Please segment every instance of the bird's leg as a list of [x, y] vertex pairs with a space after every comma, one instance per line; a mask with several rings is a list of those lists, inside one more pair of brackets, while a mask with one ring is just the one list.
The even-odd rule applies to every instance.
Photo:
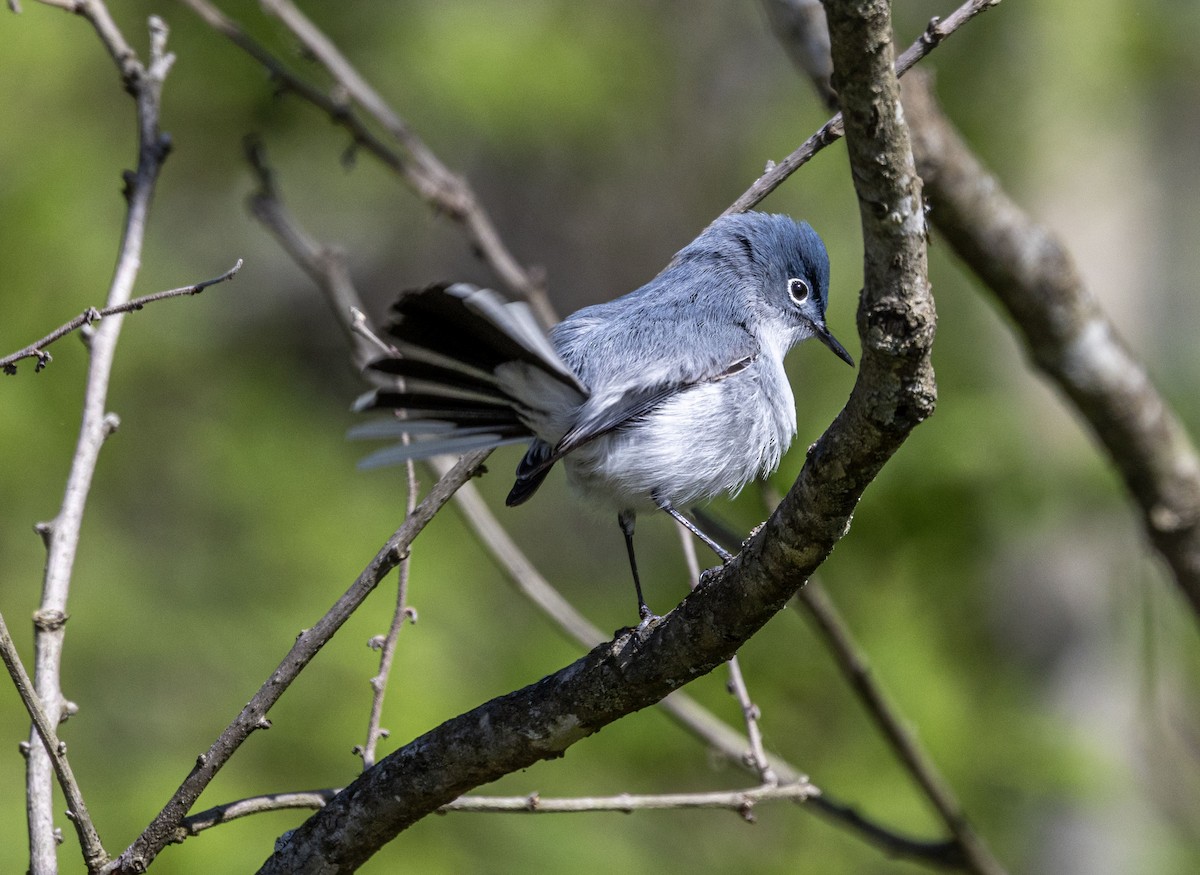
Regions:
[[643, 626], [656, 617], [647, 605], [643, 596], [634, 550], [633, 541], [635, 515], [633, 511], [626, 510], [618, 513], [618, 522], [625, 539], [631, 569], [637, 596], [640, 621], [639, 626]]
[[671, 516], [710, 548], [722, 561], [727, 563], [733, 559], [732, 555], [724, 549], [686, 517], [682, 514], [668, 501], [656, 495], [652, 498], [660, 508]]

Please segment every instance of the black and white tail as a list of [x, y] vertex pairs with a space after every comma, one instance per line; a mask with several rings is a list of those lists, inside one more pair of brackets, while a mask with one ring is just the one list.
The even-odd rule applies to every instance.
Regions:
[[411, 440], [382, 449], [363, 460], [361, 467], [377, 467], [440, 454], [460, 454], [482, 448], [529, 441], [537, 437], [555, 440], [563, 413], [581, 404], [589, 393], [555, 351], [526, 303], [507, 301], [493, 291], [462, 283], [405, 292], [392, 307], [392, 320], [384, 331], [395, 344], [398, 355], [385, 355], [368, 365], [373, 370], [403, 379], [403, 389], [376, 389], [357, 399], [355, 411], [393, 410], [395, 418], [366, 423], [351, 430], [350, 437], [366, 439], [394, 439], [407, 435]]

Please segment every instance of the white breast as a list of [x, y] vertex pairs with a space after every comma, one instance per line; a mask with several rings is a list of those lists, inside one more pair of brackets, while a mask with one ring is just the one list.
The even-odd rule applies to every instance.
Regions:
[[796, 432], [794, 398], [780, 363], [765, 355], [748, 368], [724, 380], [703, 384], [670, 398], [644, 418], [601, 437], [567, 455], [564, 462], [570, 483], [587, 497], [618, 510], [652, 508], [654, 494], [682, 507], [724, 492], [735, 493], [749, 481], [776, 468]]

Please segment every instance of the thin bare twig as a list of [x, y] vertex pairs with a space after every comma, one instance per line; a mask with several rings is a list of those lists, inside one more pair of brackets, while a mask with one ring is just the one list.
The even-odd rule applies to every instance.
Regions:
[[[842, 137], [844, 133], [842, 114], [839, 112], [795, 150], [777, 164], [773, 163], [722, 215], [727, 215], [750, 210], [764, 199], [819, 151]], [[974, 17], [998, 4], [1001, 0], [968, 0], [945, 19], [933, 18], [926, 30], [897, 60], [895, 66], [896, 76], [902, 76], [943, 41]]]
[[352, 331], [356, 334], [361, 336], [376, 353], [392, 356], [400, 355], [396, 347], [382, 340], [369, 325], [367, 318], [360, 306], [350, 306], [350, 322]]
[[[518, 797], [464, 796], [441, 807], [438, 813], [506, 813], [551, 814], [612, 811], [626, 813], [645, 810], [724, 809], [734, 811], [748, 821], [754, 821], [754, 807], [762, 803], [780, 801], [803, 802], [813, 798], [817, 792], [809, 783], [801, 781], [792, 783], [764, 785], [738, 790], [669, 794], [620, 794], [612, 796], [545, 798], [536, 793]], [[322, 808], [340, 792], [342, 787], [318, 790], [271, 794], [245, 798], [211, 808], [185, 819], [177, 832], [177, 841], [181, 842], [205, 830], [242, 817], [273, 811]]]
[[749, 749], [746, 755], [747, 764], [757, 772], [764, 785], [771, 785], [779, 782], [766, 755], [760, 725], [761, 711], [750, 697], [747, 684], [740, 668], [740, 662], [736, 654], [729, 662], [729, 677], [727, 688], [737, 701], [741, 710], [746, 727]]
[[[371, 646], [380, 649], [380, 665], [378, 673], [369, 681], [372, 691], [372, 702], [369, 714], [366, 743], [358, 751], [362, 757], [364, 770], [375, 765], [378, 742], [389, 734], [382, 726], [382, 709], [400, 633], [406, 621], [416, 624], [417, 612], [408, 605], [408, 588], [411, 564], [411, 552], [406, 552], [399, 565], [397, 573], [397, 591], [394, 611], [388, 632], [379, 639], [372, 639]], [[406, 480], [406, 517], [413, 513], [418, 487], [413, 460], [407, 460], [405, 464]]]
[[[92, 337], [80, 432], [67, 481], [62, 504], [54, 520], [38, 526], [48, 548], [40, 607], [35, 615], [35, 689], [51, 725], [56, 725], [70, 709], [61, 688], [61, 665], [69, 591], [86, 502], [101, 446], [112, 431], [112, 419], [105, 409], [108, 386], [123, 316], [118, 314], [102, 322]], [[118, 66], [125, 87], [135, 99], [138, 124], [138, 160], [136, 170], [125, 173], [127, 209], [116, 266], [105, 306], [116, 307], [129, 301], [140, 264], [147, 217], [160, 169], [170, 148], [170, 140], [159, 129], [162, 86], [175, 58], [166, 50], [167, 26], [155, 15], [149, 19], [150, 53], [148, 66], [141, 63], [119, 31], [101, 0], [80, 0], [70, 9], [89, 22]], [[31, 731], [26, 783], [31, 873], [46, 875], [58, 871], [53, 813], [53, 764], [36, 728]], [[90, 867], [101, 861], [88, 861]]]
[[43, 708], [34, 691], [33, 684], [24, 667], [2, 614], [0, 614], [0, 658], [4, 663], [29, 714], [34, 727], [40, 737], [45, 750], [51, 758], [54, 770], [68, 805], [68, 817], [74, 825], [89, 872], [93, 871], [108, 858], [92, 822], [80, 789], [66, 755], [66, 745], [59, 740], [53, 723]]
[[816, 791], [809, 783], [801, 781], [797, 783], [767, 784], [740, 790], [669, 794], [619, 794], [614, 796], [600, 797], [546, 798], [536, 793], [520, 797], [463, 796], [439, 808], [438, 813], [459, 812], [496, 812], [540, 814], [577, 813], [607, 811], [627, 813], [642, 810], [721, 809], [734, 811], [748, 821], [753, 821], [753, 808], [759, 803], [769, 801], [784, 801], [803, 802], [813, 797]]
[[350, 311], [356, 307], [361, 309], [362, 304], [354, 290], [344, 252], [340, 248], [319, 243], [300, 226], [286, 209], [276, 183], [274, 172], [268, 163], [265, 148], [256, 137], [247, 137], [244, 146], [244, 152], [258, 182], [258, 188], [248, 199], [249, 210], [309, 276], [323, 293], [351, 345], [353, 363], [361, 372], [379, 351], [359, 332], [355, 331], [350, 323]]
[[179, 843], [208, 829], [250, 815], [274, 811], [302, 809], [319, 809], [339, 792], [339, 788], [262, 795], [245, 798], [213, 807], [183, 819], [176, 832], [174, 842]]
[[[759, 720], [762, 713], [750, 698], [738, 657], [734, 655], [728, 662], [729, 679], [726, 687], [739, 703], [746, 728], [748, 749], [742, 756], [743, 764], [755, 770], [764, 786], [778, 783], [778, 779], [771, 766], [765, 751]], [[700, 571], [695, 538], [683, 525], [677, 522], [676, 526], [689, 575], [689, 587], [694, 590], [699, 584]]]
[[26, 358], [36, 358], [35, 372], [40, 372], [53, 358], [45, 349], [55, 341], [86, 325], [91, 325], [105, 317], [140, 310], [148, 304], [164, 299], [198, 294], [211, 286], [233, 278], [242, 267], [243, 262], [240, 258], [233, 267], [219, 276], [191, 285], [149, 294], [121, 304], [100, 309], [90, 308], [44, 337], [22, 349], [0, 359], [0, 369], [6, 374], [12, 375], [17, 373], [16, 363]]
[[[805, 780], [800, 780], [736, 791], [719, 791], [709, 794], [620, 795], [612, 797], [544, 798], [537, 794], [517, 797], [462, 796], [439, 809], [439, 813], [567, 813], [593, 811], [618, 811], [623, 813], [654, 808], [729, 808], [749, 819], [753, 819], [753, 807], [760, 802], [780, 799], [801, 804], [843, 826], [850, 825], [863, 839], [897, 859], [904, 858], [939, 867], [960, 868], [964, 865], [961, 850], [954, 841], [925, 841], [909, 838], [879, 826], [850, 807], [828, 798]], [[330, 802], [344, 788], [330, 788], [248, 797], [219, 805], [185, 818], [176, 831], [174, 842], [180, 843], [206, 830], [245, 816], [283, 810], [318, 810]]]
[[[387, 736], [387, 732], [381, 726], [383, 703], [401, 630], [405, 622], [416, 622], [416, 613], [409, 607], [407, 600], [410, 566], [410, 553], [406, 552], [399, 565], [395, 608], [389, 630], [379, 645], [380, 653], [380, 666], [377, 675], [371, 678], [372, 698], [366, 742], [361, 751], [364, 770], [376, 763], [376, 751], [379, 740]], [[409, 459], [405, 464], [406, 518], [414, 512], [418, 486], [414, 463]]]

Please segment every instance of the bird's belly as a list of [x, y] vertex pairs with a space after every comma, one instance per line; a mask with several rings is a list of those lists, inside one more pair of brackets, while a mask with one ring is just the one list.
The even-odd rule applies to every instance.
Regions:
[[759, 385], [739, 385], [724, 381], [696, 387], [669, 400], [643, 418], [602, 436], [567, 455], [564, 460], [569, 483], [584, 496], [619, 510], [654, 507], [656, 497], [683, 507], [723, 492], [734, 493], [751, 480], [775, 469], [795, 432], [794, 408], [789, 394], [786, 406], [768, 403]]

